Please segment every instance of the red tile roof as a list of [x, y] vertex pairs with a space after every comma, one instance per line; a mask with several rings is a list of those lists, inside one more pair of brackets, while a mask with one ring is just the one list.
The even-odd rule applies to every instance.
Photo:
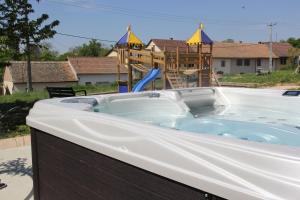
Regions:
[[[218, 58], [269, 58], [269, 49], [266, 45], [262, 44], [250, 43], [230, 43], [218, 42], [214, 44], [213, 49], [213, 57]], [[279, 56], [276, 56], [273, 52], [273, 58], [277, 58]]]
[[[279, 57], [289, 57], [288, 53], [289, 49], [292, 49], [293, 48], [291, 44], [287, 43], [279, 42], [275, 42], [273, 43], [272, 44], [272, 48], [274, 53]], [[270, 44], [268, 43], [264, 43], [268, 46]]]
[[[269, 51], [268, 47], [264, 44], [250, 43], [233, 43], [215, 42], [213, 46], [213, 57], [216, 58], [268, 58], [269, 56]], [[186, 51], [187, 47], [186, 42], [183, 40], [177, 40], [157, 39], [153, 39], [147, 44], [149, 45], [152, 41], [159, 49], [163, 51], [165, 47], [167, 51], [176, 51], [178, 45], [180, 51]], [[193, 48], [190, 48], [190, 51], [194, 51], [197, 49]], [[204, 49], [204, 51], [208, 51], [207, 45]], [[273, 53], [273, 57], [276, 58], [279, 57]]]
[[[117, 73], [117, 67], [118, 61], [116, 57], [72, 57], [68, 58], [69, 62], [75, 70], [77, 74], [113, 74]], [[123, 66], [121, 66], [121, 73], [127, 73], [127, 69]]]
[[162, 52], [165, 48], [166, 51], [176, 51], [177, 47], [179, 47], [179, 50], [182, 51], [186, 51], [187, 47], [186, 42], [182, 40], [160, 39], [151, 39], [147, 46], [151, 43], [151, 40]]
[[[77, 77], [75, 73], [68, 63], [69, 62], [52, 62], [44, 61], [40, 62], [35, 61], [31, 62], [32, 70], [32, 81], [35, 82], [43, 83], [68, 82], [74, 82], [78, 81]], [[8, 69], [11, 75], [12, 81], [15, 83], [23, 83], [27, 82], [27, 63], [24, 61], [11, 61], [10, 64], [6, 69]]]

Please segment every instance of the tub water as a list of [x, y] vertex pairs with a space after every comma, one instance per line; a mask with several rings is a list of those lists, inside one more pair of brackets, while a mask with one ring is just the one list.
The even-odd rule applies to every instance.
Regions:
[[[177, 115], [172, 114], [172, 107], [167, 102], [163, 103], [160, 101], [153, 102], [153, 98], [148, 98], [149, 102], [140, 99], [134, 100], [136, 108], [129, 111], [124, 111], [124, 105], [129, 102], [122, 102], [118, 108], [113, 110], [102, 104], [94, 106], [93, 109], [96, 112], [111, 114], [137, 121], [151, 124], [167, 128], [192, 132], [200, 134], [204, 134], [215, 135], [223, 137], [238, 139], [271, 144], [276, 144], [294, 146], [300, 146], [300, 123], [299, 116], [295, 113], [281, 111], [257, 106], [251, 106], [247, 105], [230, 107], [229, 109], [224, 105], [213, 105], [195, 106], [186, 113]], [[111, 107], [116, 105], [114, 103]], [[142, 104], [139, 106], [136, 104]]]

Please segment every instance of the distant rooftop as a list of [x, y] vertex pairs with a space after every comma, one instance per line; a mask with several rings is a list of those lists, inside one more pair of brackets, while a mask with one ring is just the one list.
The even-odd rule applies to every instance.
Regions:
[[[53, 82], [74, 82], [78, 80], [76, 75], [70, 66], [67, 61], [60, 62], [48, 61], [44, 61], [36, 62], [38, 61], [33, 61], [31, 62], [32, 70], [32, 82], [36, 83]], [[8, 68], [11, 75], [12, 81], [15, 83], [25, 83], [27, 80], [27, 63], [24, 61], [11, 61], [10, 64], [11, 64]]]
[[[213, 57], [216, 58], [269, 58], [269, 46], [263, 43], [260, 44], [256, 43], [240, 43], [242, 42], [237, 43], [215, 42], [213, 46]], [[166, 51], [176, 51], [177, 47], [179, 48], [179, 51], [187, 51], [187, 46], [186, 41], [182, 40], [164, 39], [151, 39], [147, 46], [148, 46], [153, 42], [155, 46], [159, 48], [162, 52], [165, 48]], [[279, 56], [286, 55], [288, 50], [286, 43], [284, 43], [281, 47], [280, 43], [274, 45], [274, 49], [273, 56], [274, 58], [278, 58]], [[196, 48], [190, 48], [190, 51], [196, 51]], [[280, 49], [282, 52], [278, 53], [277, 49]], [[206, 51], [205, 47], [203, 51]]]
[[[77, 74], [113, 74], [117, 73], [117, 67], [118, 61], [116, 57], [69, 57], [68, 59], [70, 63], [75, 70]], [[120, 67], [121, 73], [127, 73], [127, 69], [123, 66]]]
[[[292, 49], [293, 48], [291, 44], [283, 42], [273, 42], [272, 45], [273, 52], [279, 57], [286, 57], [290, 56], [288, 54], [289, 49]], [[267, 42], [264, 44], [269, 45], [269, 43]]]

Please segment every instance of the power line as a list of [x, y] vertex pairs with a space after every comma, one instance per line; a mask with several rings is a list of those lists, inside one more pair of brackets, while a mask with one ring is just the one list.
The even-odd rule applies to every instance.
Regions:
[[96, 40], [104, 42], [115, 43], [118, 41], [110, 40], [102, 39], [91, 37], [84, 36], [80, 35], [77, 35], [65, 33], [58, 32], [55, 34], [71, 37], [85, 39], [92, 40]]
[[[137, 17], [141, 18], [154, 20], [154, 18], [160, 19], [165, 21], [176, 22], [185, 22], [190, 21], [199, 23], [199, 19], [195, 17], [179, 15], [176, 15], [168, 13], [150, 11], [144, 10], [130, 9], [113, 6], [105, 4], [93, 3], [93, 5], [89, 5], [90, 1], [85, 1], [77, 2], [75, 1], [69, 2], [53, 0], [49, 0], [49, 2], [63, 5], [77, 7], [85, 9], [93, 9], [100, 10], [104, 12], [108, 12], [118, 14]], [[241, 25], [245, 25], [245, 21], [233, 20], [229, 20], [211, 19], [203, 17], [200, 18], [207, 22], [207, 24], [226, 25], [231, 25], [236, 24]], [[267, 23], [268, 22], [256, 21], [257, 22], [252, 21], [248, 21], [248, 25], [266, 25]], [[139, 14], [142, 13], [144, 14]]]
[[[157, 17], [153, 15], [151, 16], [147, 16], [138, 14], [134, 14], [131, 12], [119, 10], [110, 9], [102, 7], [97, 6], [93, 6], [83, 5], [77, 4], [73, 2], [71, 3], [64, 2], [52, 0], [49, 0], [49, 2], [63, 5], [68, 6], [76, 7], [80, 8], [89, 9], [100, 10], [105, 12], [109, 12], [113, 13], [118, 14], [129, 16], [133, 16], [134, 17], [148, 19], [153, 20], [153, 17]], [[187, 19], [182, 19], [170, 20], [169, 16], [168, 18], [160, 18], [161, 20], [168, 21], [176, 22], [185, 23], [187, 22]]]

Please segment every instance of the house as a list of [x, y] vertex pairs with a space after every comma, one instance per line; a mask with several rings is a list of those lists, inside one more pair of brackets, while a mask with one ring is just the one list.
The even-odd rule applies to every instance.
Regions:
[[107, 57], [117, 57], [117, 53], [118, 54], [116, 50], [113, 48], [109, 51], [108, 51], [106, 55], [104, 56]]
[[[117, 71], [117, 67], [118, 61], [116, 57], [69, 57], [68, 60], [69, 65], [74, 69], [77, 75], [78, 79], [78, 83], [81, 85], [90, 85], [101, 84], [112, 83], [116, 81]], [[123, 66], [120, 67], [121, 73], [121, 79], [123, 80], [127, 80], [127, 69]]]
[[[213, 68], [216, 73], [223, 74], [253, 73], [255, 73], [258, 69], [268, 71], [269, 69], [269, 48], [267, 44], [261, 43], [235, 43], [215, 42], [213, 48]], [[147, 44], [146, 49], [152, 49], [157, 52], [163, 51], [164, 49], [168, 51], [176, 51], [178, 46], [179, 51], [187, 51], [187, 46], [185, 40], [163, 39], [153, 39]], [[272, 70], [276, 70], [281, 67], [280, 62], [280, 56], [286, 56], [288, 49], [280, 48], [280, 54], [277, 55], [275, 52], [277, 49], [275, 44], [274, 51], [272, 55], [273, 59], [273, 65]], [[196, 48], [190, 48], [189, 51], [196, 51]]]
[[[278, 66], [279, 69], [287, 66], [289, 57], [290, 57], [289, 52], [289, 50], [293, 48], [291, 44], [284, 42], [273, 42], [272, 45], [272, 49], [275, 55], [279, 57], [279, 61]], [[269, 45], [269, 43], [265, 43], [263, 44]]]
[[[46, 88], [44, 87], [51, 86], [49, 87], [58, 86], [71, 86], [77, 84], [78, 80], [77, 76], [73, 68], [66, 62], [36, 62], [34, 61], [31, 63], [32, 67], [32, 82], [34, 90], [42, 90]], [[5, 67], [3, 78], [3, 88], [4, 94], [11, 94], [17, 91], [26, 91], [27, 85], [27, 63], [24, 61], [12, 61], [9, 66]]]
[[168, 51], [173, 51], [175, 52], [177, 48], [178, 47], [180, 51], [186, 51], [187, 45], [186, 46], [186, 41], [182, 40], [175, 40], [172, 38], [168, 39], [151, 39], [148, 44], [147, 44], [145, 48], [150, 50], [153, 48], [154, 51], [156, 52], [160, 52], [165, 50]]
[[[221, 42], [219, 43], [215, 43], [213, 51], [213, 68], [216, 73], [221, 74], [229, 74], [250, 73], [254, 73], [258, 71], [258, 70], [269, 71], [269, 48], [266, 44], [244, 43], [225, 43]], [[279, 69], [279, 58], [273, 51], [272, 56], [273, 60], [272, 65], [272, 71]]]

